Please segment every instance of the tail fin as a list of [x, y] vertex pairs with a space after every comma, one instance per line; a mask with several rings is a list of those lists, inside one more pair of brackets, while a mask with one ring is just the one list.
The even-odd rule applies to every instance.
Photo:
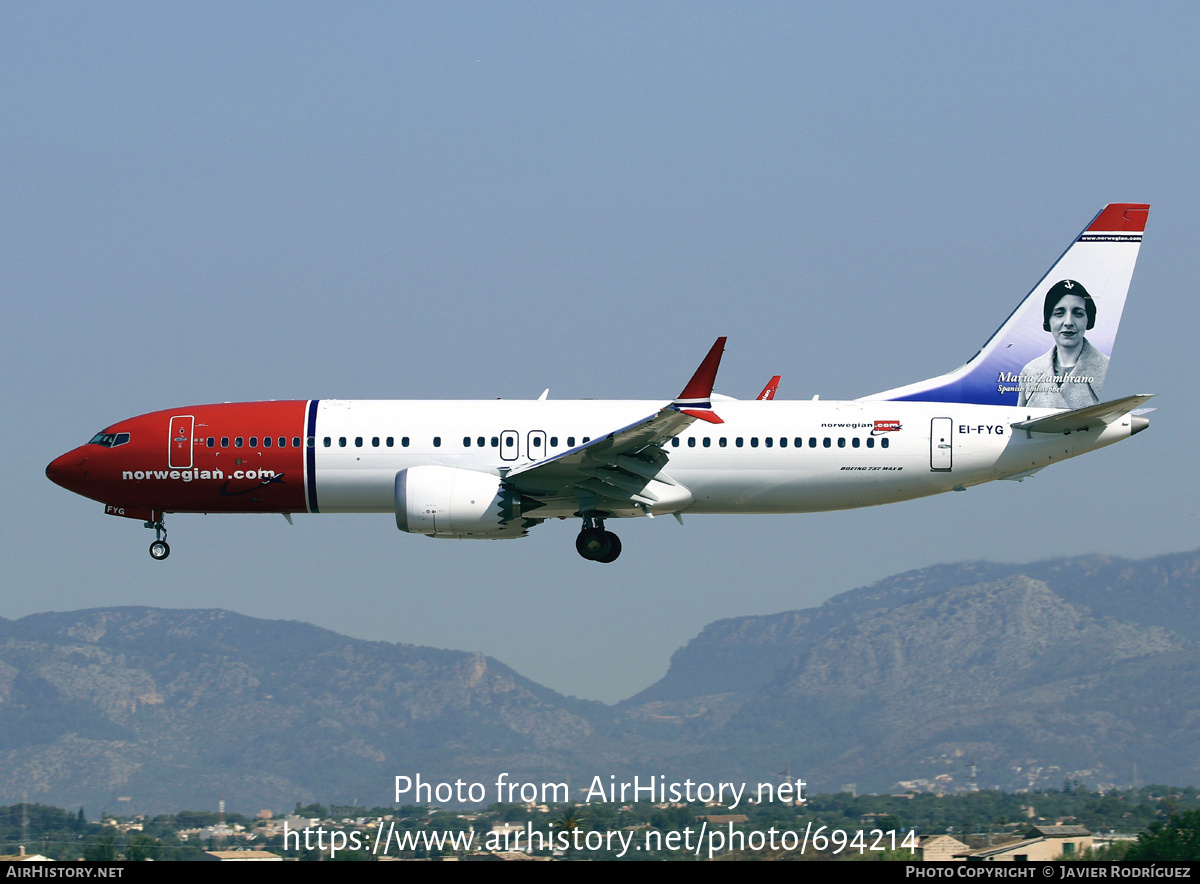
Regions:
[[[862, 398], [866, 399], [948, 402], [1039, 407], [1078, 408], [1098, 402], [1149, 211], [1149, 205], [1117, 203], [1104, 207], [977, 354], [961, 367], [948, 374]], [[1068, 300], [1079, 316], [1077, 325], [1050, 334], [1053, 316], [1059, 300]]]

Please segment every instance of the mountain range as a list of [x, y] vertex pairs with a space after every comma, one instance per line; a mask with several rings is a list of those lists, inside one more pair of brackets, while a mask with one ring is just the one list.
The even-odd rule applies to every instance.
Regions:
[[395, 776], [420, 774], [425, 782], [464, 780], [492, 785], [502, 771], [514, 782], [564, 782], [581, 791], [594, 779], [664, 776], [666, 780], [776, 782], [784, 768], [807, 783], [809, 791], [918, 789], [952, 791], [971, 787], [1056, 788], [1076, 780], [1092, 788], [1143, 782], [1200, 783], [1195, 737], [1200, 711], [1200, 551], [1134, 561], [1094, 555], [1022, 565], [964, 562], [911, 571], [837, 596], [815, 608], [716, 621], [675, 653], [664, 678], [614, 707], [561, 696], [482, 654], [358, 640], [304, 623], [254, 619], [226, 611], [113, 608], [0, 619], [0, 804], [24, 800], [126, 813], [213, 807], [220, 797], [236, 810], [286, 809], [299, 802], [390, 805]]

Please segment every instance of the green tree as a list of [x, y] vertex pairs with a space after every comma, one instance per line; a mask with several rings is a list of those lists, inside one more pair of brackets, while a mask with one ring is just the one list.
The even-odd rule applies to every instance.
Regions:
[[1200, 859], [1200, 810], [1193, 810], [1180, 815], [1172, 815], [1166, 823], [1154, 822], [1142, 833], [1126, 855], [1125, 859], [1140, 861], [1193, 860]]
[[573, 845], [574, 831], [584, 829], [584, 822], [576, 806], [572, 804], [564, 809], [560, 817], [551, 825], [567, 833], [568, 843], [565, 852], [569, 858]]
[[143, 834], [134, 836], [130, 839], [128, 856], [129, 860], [135, 862], [158, 858], [158, 849], [161, 845], [155, 838]]
[[108, 835], [95, 840], [89, 840], [84, 849], [84, 857], [86, 861], [105, 862], [110, 862], [115, 860], [114, 838]]

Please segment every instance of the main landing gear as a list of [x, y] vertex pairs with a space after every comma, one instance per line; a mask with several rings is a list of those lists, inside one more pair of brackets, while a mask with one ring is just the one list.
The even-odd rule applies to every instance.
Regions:
[[160, 516], [157, 521], [148, 521], [144, 523], [144, 527], [154, 529], [156, 533], [156, 540], [149, 545], [149, 552], [152, 558], [160, 561], [166, 559], [170, 553], [170, 548], [166, 540], [167, 534], [163, 518]]
[[603, 528], [603, 516], [592, 511], [583, 516], [583, 527], [576, 541], [576, 547], [579, 554], [586, 559], [603, 563], [611, 563], [619, 557], [622, 547], [619, 537]]

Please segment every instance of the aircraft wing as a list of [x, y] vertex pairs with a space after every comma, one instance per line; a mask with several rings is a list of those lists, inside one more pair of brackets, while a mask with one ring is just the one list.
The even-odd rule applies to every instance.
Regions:
[[504, 477], [507, 484], [530, 494], [564, 494], [576, 487], [611, 498], [649, 504], [658, 502], [663, 495], [652, 492], [648, 485], [677, 484], [660, 473], [669, 458], [662, 446], [697, 420], [713, 423], [724, 423], [712, 409], [711, 392], [726, 340], [721, 336], [715, 343], [680, 396], [645, 418], [597, 437], [584, 444], [551, 457], [509, 471]]
[[1044, 433], [1065, 433], [1083, 431], [1096, 426], [1109, 424], [1123, 417], [1153, 397], [1154, 394], [1141, 394], [1071, 410], [1040, 418], [1011, 423], [1012, 429]]
[[572, 478], [583, 475], [583, 471], [614, 464], [620, 456], [635, 457], [657, 465], [665, 464], [668, 456], [658, 447], [683, 431], [697, 419], [672, 405], [665, 406], [655, 413], [641, 420], [554, 456], [512, 470], [504, 477], [508, 483], [521, 487], [533, 480], [552, 476], [569, 484]]

